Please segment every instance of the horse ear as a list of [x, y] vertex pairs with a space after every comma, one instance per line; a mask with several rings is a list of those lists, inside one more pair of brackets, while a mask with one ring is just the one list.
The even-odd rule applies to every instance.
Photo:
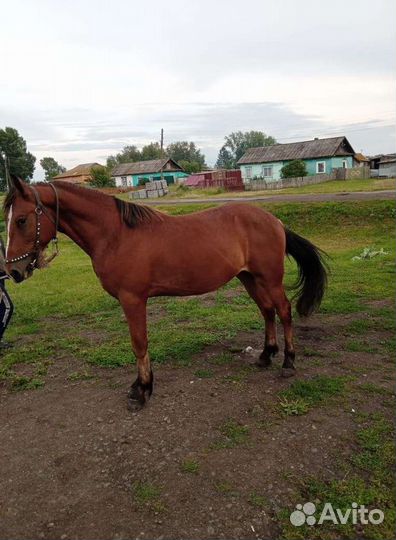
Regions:
[[14, 175], [10, 175], [10, 190], [14, 189], [19, 192], [22, 197], [27, 198], [28, 196], [27, 184], [18, 177]]

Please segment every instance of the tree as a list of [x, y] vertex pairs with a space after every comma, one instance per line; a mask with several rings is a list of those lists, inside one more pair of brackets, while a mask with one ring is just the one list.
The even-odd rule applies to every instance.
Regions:
[[197, 172], [206, 167], [205, 158], [194, 142], [182, 141], [177, 141], [179, 142], [171, 143], [166, 149], [166, 154], [180, 165], [187, 173]]
[[112, 155], [107, 158], [107, 167], [110, 171], [117, 165], [123, 163], [127, 163], [139, 161], [141, 160], [141, 153], [139, 149], [134, 145], [130, 145], [123, 148], [122, 151], [114, 156]]
[[181, 166], [184, 171], [189, 174], [196, 173], [202, 170], [203, 167], [202, 167], [200, 162], [194, 161], [179, 160], [177, 163]]
[[28, 183], [32, 179], [34, 171], [36, 158], [31, 153], [27, 151], [27, 147], [26, 142], [16, 129], [9, 127], [5, 127], [5, 129], [0, 129], [0, 190], [4, 191], [6, 188], [6, 180], [4, 160], [2, 156], [3, 151], [7, 156], [10, 173], [21, 178]]
[[100, 165], [92, 167], [91, 172], [91, 177], [90, 184], [94, 187], [99, 187], [97, 188], [106, 187], [114, 187], [116, 182], [111, 178], [111, 174], [108, 168]]
[[141, 151], [141, 160], [144, 161], [157, 159], [161, 159], [163, 157], [163, 153], [161, 150], [160, 144], [157, 142], [153, 142], [149, 144], [144, 146], [143, 147]]
[[219, 169], [230, 169], [234, 168], [234, 160], [233, 156], [229, 150], [224, 146], [220, 149], [218, 156], [215, 166]]
[[[220, 151], [221, 152], [224, 148], [229, 152], [231, 156], [230, 167], [225, 168], [237, 168], [237, 162], [249, 148], [267, 146], [276, 144], [276, 140], [271, 136], [266, 135], [264, 132], [252, 130], [248, 132], [236, 131], [225, 137], [225, 143]], [[220, 153], [219, 154], [218, 161], [220, 157]]]
[[66, 171], [66, 168], [59, 164], [54, 158], [50, 157], [45, 157], [40, 160], [40, 164], [43, 169], [45, 173], [45, 181], [50, 182], [52, 178]]
[[305, 162], [301, 160], [293, 160], [284, 165], [281, 170], [281, 178], [302, 177], [307, 176], [307, 171]]

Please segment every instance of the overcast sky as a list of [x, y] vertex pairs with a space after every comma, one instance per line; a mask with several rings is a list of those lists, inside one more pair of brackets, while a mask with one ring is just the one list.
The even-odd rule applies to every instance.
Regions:
[[[98, 161], [104, 163], [107, 156], [118, 151], [126, 144], [142, 145], [158, 139], [161, 127], [165, 129], [165, 144], [178, 140], [194, 140], [201, 148], [212, 165], [225, 135], [232, 131], [259, 129], [283, 142], [346, 134], [356, 150], [368, 154], [395, 152], [395, 116], [396, 2], [392, 0], [153, 0], [149, 1], [121, 0], [0, 0], [0, 127], [9, 126], [17, 128], [27, 141], [29, 149], [38, 157], [52, 156], [69, 168], [79, 163]], [[40, 179], [43, 173], [38, 165], [35, 178]]]

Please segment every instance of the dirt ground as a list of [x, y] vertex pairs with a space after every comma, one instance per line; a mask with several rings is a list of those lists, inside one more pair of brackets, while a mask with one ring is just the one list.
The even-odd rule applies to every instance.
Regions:
[[[105, 369], [87, 367], [93, 378], [70, 378], [70, 373], [83, 370], [73, 359], [65, 358], [51, 365], [44, 388], [13, 393], [6, 384], [0, 387], [0, 539], [142, 539], [278, 538], [280, 533], [278, 513], [283, 508], [296, 505], [296, 488], [307, 475], [330, 479], [340, 474], [336, 464], [354, 452], [357, 412], [378, 410], [388, 418], [392, 411], [388, 402], [392, 394], [373, 394], [367, 399], [358, 386], [369, 381], [391, 393], [393, 365], [384, 353], [347, 352], [345, 345], [349, 338], [346, 329], [358, 316], [319, 316], [296, 324], [298, 352], [296, 379], [308, 379], [316, 375], [351, 376], [350, 391], [340, 399], [314, 407], [304, 416], [283, 416], [279, 409], [279, 392], [290, 386], [293, 380], [280, 378], [280, 356], [270, 370], [262, 371], [253, 365], [262, 341], [262, 332], [243, 333], [227, 343], [206, 348], [188, 367], [155, 366], [155, 392], [148, 407], [139, 413], [130, 413], [126, 407], [126, 392], [134, 375], [129, 368]], [[231, 419], [248, 435], [230, 445], [221, 428]], [[231, 361], [222, 363], [212, 361], [227, 349], [233, 354]], [[389, 333], [379, 331], [371, 340], [389, 338]], [[207, 378], [197, 375], [197, 370], [206, 370]], [[186, 462], [199, 464], [199, 468], [183, 466]], [[248, 345], [253, 352], [243, 352]]]

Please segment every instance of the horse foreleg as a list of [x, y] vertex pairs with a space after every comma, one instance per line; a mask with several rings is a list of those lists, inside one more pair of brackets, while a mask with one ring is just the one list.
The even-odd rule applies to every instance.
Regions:
[[121, 304], [128, 322], [133, 350], [136, 357], [138, 374], [137, 378], [132, 385], [128, 394], [128, 407], [132, 410], [139, 410], [144, 406], [152, 394], [153, 386], [153, 378], [148, 351], [146, 300], [129, 296], [121, 299]]

